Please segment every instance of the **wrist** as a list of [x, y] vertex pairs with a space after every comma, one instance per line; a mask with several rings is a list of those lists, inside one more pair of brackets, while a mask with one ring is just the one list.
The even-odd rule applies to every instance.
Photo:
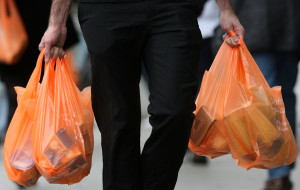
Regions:
[[233, 9], [223, 9], [225, 10], [220, 10], [220, 16], [225, 16], [223, 15], [230, 16], [235, 16], [235, 11], [234, 13]]
[[59, 32], [67, 27], [66, 26], [65, 24], [61, 24], [49, 22], [48, 29], [49, 30], [55, 31], [59, 31]]

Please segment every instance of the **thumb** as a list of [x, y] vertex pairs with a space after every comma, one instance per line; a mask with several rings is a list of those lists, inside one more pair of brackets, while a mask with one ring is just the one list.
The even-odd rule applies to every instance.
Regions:
[[39, 45], [38, 47], [39, 51], [42, 51], [43, 48], [45, 48], [44, 41], [42, 40]]
[[245, 31], [242, 25], [239, 24], [238, 26], [234, 28], [235, 31], [237, 36], [240, 38], [244, 38], [245, 32]]
[[45, 58], [45, 62], [48, 63], [50, 59], [51, 53], [51, 49], [50, 48], [51, 46], [46, 44], [44, 54]]

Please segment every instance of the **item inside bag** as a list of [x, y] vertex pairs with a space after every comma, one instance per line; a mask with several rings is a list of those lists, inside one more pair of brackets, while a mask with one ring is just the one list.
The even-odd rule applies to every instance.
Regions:
[[27, 150], [24, 148], [22, 149], [18, 149], [13, 152], [10, 159], [11, 165], [16, 169], [23, 172], [22, 175], [22, 179], [20, 179], [19, 183], [25, 186], [31, 186], [35, 184], [39, 178], [39, 175], [37, 169], [36, 169], [34, 160], [32, 158], [32, 150]]
[[208, 131], [212, 126], [215, 120], [214, 119], [207, 111], [205, 108], [206, 107], [201, 107], [197, 113], [195, 117], [194, 123], [192, 128], [191, 137], [190, 137], [193, 142], [196, 146], [199, 146], [204, 140]]
[[75, 145], [65, 129], [61, 128], [60, 130], [56, 132], [54, 136], [51, 139], [48, 145], [45, 149], [44, 154], [53, 167], [54, 168], [62, 167], [65, 166], [69, 173], [71, 173], [86, 164], [86, 161], [79, 149], [74, 146]]
[[[270, 88], [262, 73], [251, 55], [242, 39], [239, 40], [239, 46], [235, 47], [229, 46], [225, 39], [216, 56], [209, 70], [204, 73], [199, 94], [196, 101], [197, 110], [195, 120], [191, 132], [189, 147], [196, 154], [214, 158], [227, 154], [231, 154], [235, 162], [240, 166], [248, 170], [252, 168], [259, 168], [270, 169], [285, 165], [289, 165], [295, 161], [297, 156], [297, 146], [294, 135], [286, 116], [284, 103], [282, 98], [281, 87], [276, 87]], [[228, 36], [232, 37], [236, 34], [232, 30]], [[209, 114], [215, 119], [210, 119]], [[203, 108], [207, 109], [208, 113]]]
[[[224, 121], [227, 126], [227, 132], [229, 137], [230, 144], [235, 147], [235, 150], [238, 150], [241, 157], [247, 161], [255, 161], [257, 157], [256, 153], [258, 149], [261, 155], [269, 158], [271, 158], [277, 155], [281, 147], [284, 143], [284, 139], [280, 137], [280, 133], [270, 121], [274, 120], [275, 114], [268, 113], [268, 115], [264, 114], [262, 110], [270, 109], [270, 105], [260, 103], [258, 104], [252, 103], [245, 107], [237, 110], [231, 113], [225, 117]], [[256, 134], [256, 141], [254, 145], [251, 140], [250, 134]], [[245, 124], [252, 126], [249, 129]]]
[[81, 130], [84, 142], [85, 153], [86, 155], [89, 154], [93, 152], [93, 149], [90, 136], [87, 130]]

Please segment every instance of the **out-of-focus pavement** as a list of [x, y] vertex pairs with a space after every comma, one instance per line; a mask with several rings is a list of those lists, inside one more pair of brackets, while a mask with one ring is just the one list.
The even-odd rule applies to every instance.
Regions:
[[[177, 186], [176, 186], [175, 190], [262, 190], [267, 176], [266, 170], [256, 169], [252, 169], [248, 171], [236, 165], [231, 156], [225, 156], [208, 161], [210, 162], [205, 166], [194, 164], [190, 161], [192, 155], [187, 155], [179, 174]], [[41, 176], [36, 186], [25, 189], [28, 190], [102, 190], [102, 157], [100, 141], [101, 141], [99, 131], [95, 127], [95, 146], [93, 158], [93, 166], [90, 175], [85, 178], [79, 183], [71, 186], [63, 185], [56, 185], [48, 184]], [[19, 188], [12, 182], [7, 179], [3, 161], [3, 148], [1, 145], [0, 150], [0, 190], [18, 190]], [[141, 144], [145, 144], [144, 143], [151, 132], [147, 119], [144, 119], [141, 126], [142, 131]], [[292, 174], [292, 180], [294, 183], [294, 190], [300, 190], [300, 168], [296, 167]], [[143, 113], [142, 115], [147, 116], [145, 112], [147, 104], [147, 92], [145, 92], [145, 88], [141, 86], [142, 107]], [[300, 161], [298, 157], [298, 164]], [[300, 87], [296, 89], [300, 89]]]

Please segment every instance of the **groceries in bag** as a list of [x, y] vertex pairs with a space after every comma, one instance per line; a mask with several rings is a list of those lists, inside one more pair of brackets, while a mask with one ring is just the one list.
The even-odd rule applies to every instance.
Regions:
[[34, 158], [38, 169], [41, 174], [49, 183], [62, 184], [72, 184], [80, 182], [83, 178], [89, 174], [91, 167], [91, 162], [93, 150], [93, 114], [91, 110], [90, 93], [90, 88], [81, 92], [76, 87], [72, 79], [67, 65], [64, 59], [61, 60], [57, 59], [55, 64], [46, 64], [44, 77], [40, 86], [39, 95], [37, 99], [36, 110], [41, 110], [35, 113], [34, 117], [35, 123], [32, 136], [33, 142]]
[[[237, 47], [232, 47], [225, 43], [222, 44], [209, 71], [205, 72], [198, 97], [196, 101], [197, 107], [195, 113], [196, 117], [192, 129], [189, 147], [196, 154], [213, 158], [227, 154], [231, 154], [236, 163], [240, 166], [249, 169], [254, 167], [259, 168], [269, 169], [284, 165], [289, 165], [295, 161], [297, 154], [297, 145], [291, 128], [285, 114], [285, 110], [281, 92], [281, 87], [276, 87], [270, 88], [241, 38]], [[232, 31], [229, 36], [235, 36]]]

